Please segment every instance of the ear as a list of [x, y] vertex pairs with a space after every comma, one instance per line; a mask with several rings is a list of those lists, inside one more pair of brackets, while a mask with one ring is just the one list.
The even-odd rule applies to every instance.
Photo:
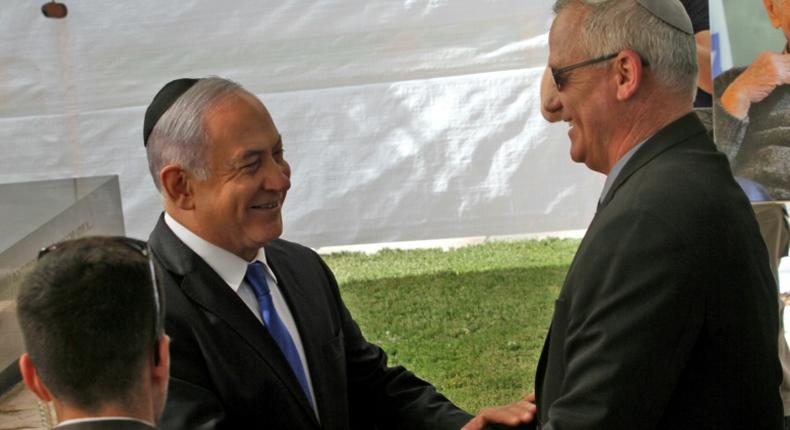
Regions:
[[775, 7], [774, 0], [763, 0], [766, 11], [768, 16], [771, 23], [774, 28], [779, 28], [781, 24], [782, 14], [782, 10]]
[[166, 201], [183, 210], [190, 210], [194, 208], [191, 178], [186, 171], [179, 166], [175, 165], [167, 165], [160, 170], [159, 176], [161, 188]]
[[642, 59], [634, 50], [626, 49], [621, 51], [613, 61], [616, 73], [615, 77], [617, 88], [617, 101], [623, 101], [627, 100], [635, 95], [642, 83], [643, 72]]
[[157, 349], [159, 357], [159, 362], [155, 364], [153, 357], [151, 359], [151, 371], [152, 385], [165, 391], [168, 383], [170, 363], [169, 356], [169, 350], [170, 338], [166, 335], [162, 335], [157, 342]]
[[40, 378], [33, 362], [28, 353], [23, 353], [19, 360], [19, 365], [23, 380], [28, 389], [36, 395], [40, 399], [43, 401], [48, 402], [52, 401], [53, 397]]

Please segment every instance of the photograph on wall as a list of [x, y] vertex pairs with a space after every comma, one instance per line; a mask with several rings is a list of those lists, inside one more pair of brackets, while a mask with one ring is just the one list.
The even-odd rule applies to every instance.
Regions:
[[790, 0], [711, 0], [712, 68], [714, 79], [714, 100], [713, 107], [715, 145], [729, 158], [733, 173], [752, 201], [790, 201], [790, 85], [790, 55], [787, 50], [790, 37]]

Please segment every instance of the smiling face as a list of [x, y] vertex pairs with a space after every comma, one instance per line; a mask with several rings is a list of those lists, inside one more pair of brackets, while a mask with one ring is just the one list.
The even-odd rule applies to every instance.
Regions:
[[[593, 65], [572, 70], [563, 75], [563, 84], [561, 90], [553, 89], [551, 94], [551, 112], [554, 120], [560, 119], [568, 123], [570, 127], [568, 134], [571, 141], [570, 156], [575, 162], [583, 162], [591, 169], [608, 174], [609, 168], [606, 147], [609, 140], [612, 118], [607, 91], [608, 62], [603, 62], [601, 66]], [[578, 48], [578, 34], [583, 22], [585, 11], [578, 7], [568, 7], [561, 10], [552, 25], [549, 36], [549, 53], [548, 66], [557, 69], [591, 59]]]
[[290, 187], [290, 167], [284, 158], [281, 137], [265, 107], [255, 98], [247, 94], [237, 93], [221, 99], [205, 114], [204, 123], [210, 141], [209, 160], [210, 174], [205, 181], [194, 177], [190, 179], [194, 205], [195, 233], [204, 239], [248, 261], [255, 257], [260, 247], [267, 242], [280, 236], [283, 228], [281, 210], [287, 192]]

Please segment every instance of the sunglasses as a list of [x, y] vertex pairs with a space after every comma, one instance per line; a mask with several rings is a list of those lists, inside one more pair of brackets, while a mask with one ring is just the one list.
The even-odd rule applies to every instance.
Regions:
[[[619, 54], [619, 52], [613, 53], [577, 63], [557, 69], [550, 67], [553, 80], [557, 91], [561, 91], [566, 83], [563, 76], [569, 72], [576, 69], [592, 65], [613, 59]], [[645, 59], [640, 57], [643, 66], [649, 66], [649, 63]]]
[[[159, 348], [159, 340], [162, 335], [163, 329], [163, 324], [161, 316], [161, 297], [153, 263], [147, 243], [141, 240], [120, 236], [114, 236], [109, 238], [115, 242], [125, 245], [145, 258], [148, 262], [153, 291], [154, 307], [155, 312], [154, 317], [154, 354], [153, 356], [155, 365], [159, 365], [160, 361]], [[60, 242], [41, 249], [38, 253], [37, 260], [39, 260], [51, 252], [62, 247], [64, 243]]]

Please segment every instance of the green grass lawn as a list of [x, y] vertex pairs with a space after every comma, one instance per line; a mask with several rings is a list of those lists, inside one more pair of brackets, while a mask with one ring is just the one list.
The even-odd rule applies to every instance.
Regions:
[[431, 383], [460, 406], [473, 413], [482, 407], [512, 402], [533, 389], [535, 368], [550, 321], [554, 303], [579, 240], [549, 240], [540, 241], [498, 242], [465, 247], [445, 252], [440, 250], [385, 250], [373, 255], [346, 253], [327, 255], [325, 259], [336, 275], [344, 300], [368, 339], [382, 347], [390, 355], [390, 365], [402, 364]]

